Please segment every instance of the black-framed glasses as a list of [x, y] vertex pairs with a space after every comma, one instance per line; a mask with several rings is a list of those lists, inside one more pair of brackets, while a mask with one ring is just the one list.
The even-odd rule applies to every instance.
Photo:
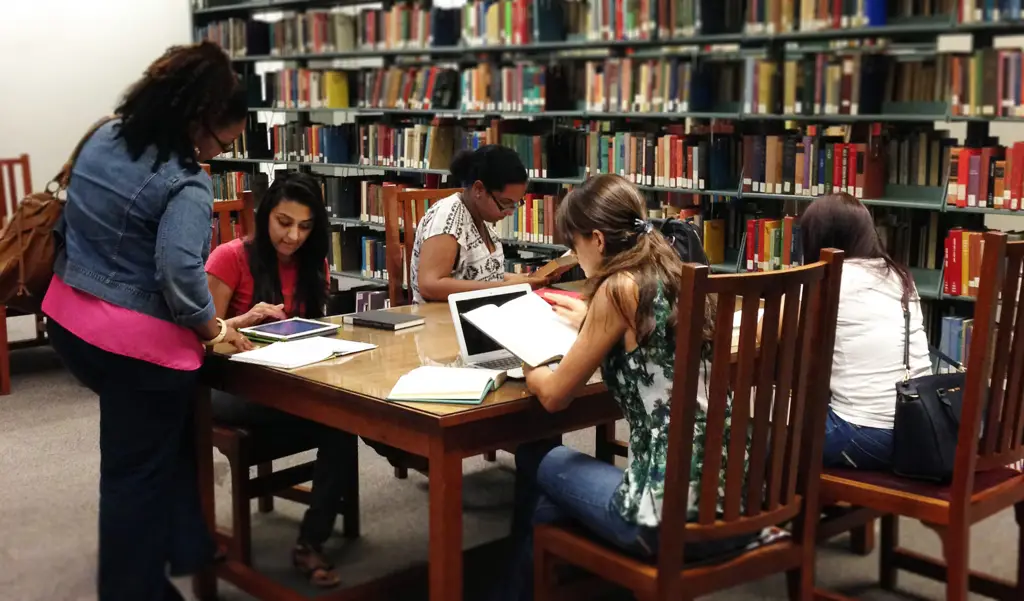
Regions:
[[489, 192], [489, 194], [500, 211], [515, 209], [525, 204], [525, 199], [514, 200], [495, 196], [493, 192]]
[[234, 146], [234, 139], [226, 143], [221, 140], [209, 125], [205, 125], [205, 127], [210, 136], [214, 139], [223, 152], [228, 152], [232, 150]]

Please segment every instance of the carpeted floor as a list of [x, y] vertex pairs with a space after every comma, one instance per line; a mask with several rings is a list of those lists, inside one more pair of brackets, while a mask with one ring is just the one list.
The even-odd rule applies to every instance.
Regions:
[[[98, 411], [96, 399], [65, 372], [50, 348], [16, 351], [12, 357], [13, 395], [0, 398], [0, 601], [85, 601], [95, 599], [93, 580], [95, 571], [98, 451], [97, 446]], [[363, 446], [360, 461], [363, 537], [356, 542], [337, 538], [329, 551], [341, 567], [346, 585], [356, 584], [427, 559], [427, 480], [414, 473], [406, 481], [396, 480], [388, 464]], [[467, 548], [503, 536], [507, 529], [513, 478], [510, 457], [501, 453], [498, 465], [475, 459], [465, 461], [465, 535]], [[289, 567], [289, 550], [295, 535], [301, 507], [279, 500], [275, 513], [254, 516], [255, 560], [270, 576], [298, 589], [308, 590]], [[871, 601], [905, 598], [877, 590], [877, 554], [864, 558], [849, 555], [842, 538], [819, 551], [819, 584]], [[974, 529], [972, 566], [1013, 579], [1017, 545], [1013, 515], [1004, 512]], [[712, 599], [736, 601], [786, 599], [784, 579], [780, 576], [718, 594]], [[941, 585], [901, 573], [900, 588], [914, 598], [939, 600], [944, 597]], [[904, 521], [902, 531], [908, 547], [931, 553], [938, 553], [937, 537], [917, 524]], [[219, 522], [229, 523], [227, 468], [222, 457], [217, 461]], [[569, 436], [569, 443], [587, 451], [593, 439], [591, 431]], [[221, 597], [228, 601], [244, 601], [248, 595], [221, 583]]]

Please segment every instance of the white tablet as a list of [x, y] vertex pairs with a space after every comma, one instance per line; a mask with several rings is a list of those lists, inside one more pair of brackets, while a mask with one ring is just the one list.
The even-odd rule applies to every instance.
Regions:
[[340, 328], [340, 324], [335, 324], [296, 317], [280, 321], [240, 329], [239, 332], [248, 337], [261, 340], [276, 341], [285, 341], [334, 333]]

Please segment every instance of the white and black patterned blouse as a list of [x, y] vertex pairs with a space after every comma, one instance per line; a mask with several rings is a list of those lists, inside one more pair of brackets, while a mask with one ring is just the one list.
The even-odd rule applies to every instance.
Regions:
[[429, 208], [418, 225], [413, 250], [411, 266], [411, 281], [414, 303], [426, 303], [420, 293], [418, 283], [418, 270], [422, 243], [432, 237], [444, 234], [454, 236], [460, 247], [451, 272], [451, 277], [457, 279], [483, 281], [503, 281], [505, 269], [503, 249], [496, 231], [488, 224], [484, 223], [495, 246], [493, 253], [489, 251], [469, 212], [457, 193], [436, 203]]

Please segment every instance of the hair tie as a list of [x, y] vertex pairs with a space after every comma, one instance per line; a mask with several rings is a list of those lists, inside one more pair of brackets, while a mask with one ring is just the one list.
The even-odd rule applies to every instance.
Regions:
[[634, 220], [634, 231], [637, 235], [641, 235], [649, 233], [653, 230], [653, 224], [649, 221], [638, 218]]

